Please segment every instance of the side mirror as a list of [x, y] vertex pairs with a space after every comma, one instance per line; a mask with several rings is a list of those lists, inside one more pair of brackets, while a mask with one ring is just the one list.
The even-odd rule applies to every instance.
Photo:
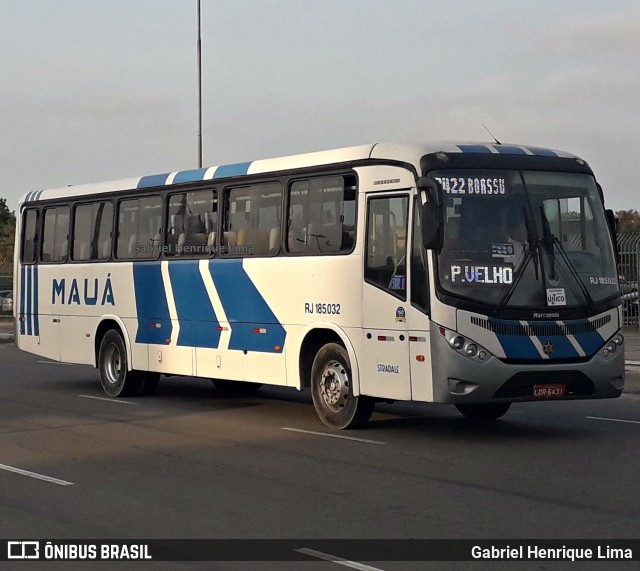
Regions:
[[441, 191], [436, 183], [421, 177], [418, 181], [418, 189], [420, 193], [422, 201], [421, 224], [423, 246], [427, 249], [438, 250], [442, 248], [444, 239], [444, 228], [441, 204]]
[[606, 209], [605, 212], [611, 238], [613, 243], [615, 256], [616, 258], [616, 263], [620, 264], [621, 259], [618, 244], [617, 238], [617, 234], [619, 230], [619, 221], [612, 209]]
[[610, 229], [615, 233], [619, 233], [619, 219], [615, 215], [614, 211], [608, 208], [605, 212], [608, 224]]

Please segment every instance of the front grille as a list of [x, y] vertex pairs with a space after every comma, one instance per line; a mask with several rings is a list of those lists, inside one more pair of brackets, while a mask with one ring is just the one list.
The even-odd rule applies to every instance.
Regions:
[[591, 380], [580, 371], [570, 371], [533, 371], [516, 373], [496, 391], [494, 398], [524, 398], [533, 397], [533, 386], [540, 384], [565, 384], [565, 396], [588, 396], [593, 394], [595, 389]]
[[477, 326], [493, 332], [498, 335], [513, 336], [527, 336], [531, 337], [536, 336], [558, 336], [588, 334], [597, 330], [611, 321], [611, 315], [606, 315], [592, 321], [585, 320], [570, 322], [529, 322], [521, 323], [517, 321], [505, 320], [491, 320], [475, 316], [471, 316], [471, 323]]

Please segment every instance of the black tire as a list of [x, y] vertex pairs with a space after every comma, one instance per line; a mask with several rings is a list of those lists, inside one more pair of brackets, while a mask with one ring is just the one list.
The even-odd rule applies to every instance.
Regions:
[[336, 343], [328, 343], [319, 350], [314, 360], [311, 373], [311, 384], [313, 403], [319, 417], [326, 426], [335, 429], [352, 429], [366, 425], [374, 409], [375, 401], [367, 396], [354, 396], [353, 391], [352, 373], [348, 353], [344, 347]]
[[217, 390], [228, 395], [248, 395], [254, 393], [262, 387], [261, 383], [238, 381], [234, 381], [218, 379], [212, 379], [212, 381]]
[[511, 403], [470, 403], [466, 404], [456, 404], [455, 406], [461, 414], [470, 419], [477, 420], [495, 420], [505, 415], [510, 408]]
[[120, 397], [136, 395], [140, 394], [144, 384], [144, 377], [137, 371], [128, 371], [128, 359], [125, 345], [121, 335], [115, 330], [109, 330], [104, 336], [101, 343], [99, 353], [99, 367], [101, 384], [106, 394], [112, 397]]

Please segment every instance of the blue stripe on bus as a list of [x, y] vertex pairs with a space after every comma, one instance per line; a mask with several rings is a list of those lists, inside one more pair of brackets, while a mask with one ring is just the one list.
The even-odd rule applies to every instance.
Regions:
[[174, 261], [169, 263], [169, 273], [180, 329], [178, 336], [177, 345], [182, 346], [213, 348], [218, 348], [221, 333], [218, 329], [219, 323], [199, 270], [199, 261]]
[[[243, 267], [243, 260], [239, 259], [232, 260], [210, 260], [209, 269], [231, 328], [231, 337], [229, 343], [229, 349], [276, 353], [282, 352], [286, 336], [286, 332], [246, 272]], [[266, 333], [258, 333], [253, 330], [266, 329]]]
[[198, 181], [202, 181], [207, 169], [192, 169], [178, 172], [173, 180], [173, 184], [180, 183]]
[[596, 329], [592, 325], [592, 330], [584, 333], [574, 335], [574, 337], [580, 345], [587, 356], [593, 356], [604, 344], [605, 340]]
[[554, 157], [558, 157], [557, 153], [549, 149], [533, 147], [527, 147], [527, 149], [535, 155], [538, 156]]
[[166, 174], [161, 174], [145, 176], [141, 178], [137, 185], [137, 189], [145, 188], [161, 186], [165, 185], [167, 180], [170, 173], [164, 173]]
[[463, 153], [474, 153], [493, 154], [490, 148], [484, 145], [456, 145]]
[[250, 162], [246, 162], [242, 163], [239, 163], [220, 166], [216, 169], [213, 178], [222, 178], [227, 177], [238, 176], [247, 174], [249, 168], [252, 163]]
[[41, 195], [43, 194], [44, 190], [41, 190], [36, 192], [33, 198], [35, 201], [40, 200]]
[[25, 200], [25, 202], [29, 202], [31, 201], [31, 197], [35, 194], [35, 191], [31, 191], [26, 195]]
[[31, 300], [32, 276], [31, 272], [32, 266], [27, 266], [27, 283], [26, 287], [27, 293], [27, 305], [26, 309], [27, 329], [27, 335], [32, 335], [32, 326], [31, 317], [32, 309]]
[[21, 274], [20, 297], [20, 312], [19, 316], [20, 332], [21, 336], [25, 334], [25, 321], [24, 323], [25, 315], [25, 290], [26, 270], [26, 266], [21, 266]]
[[[540, 354], [530, 338], [525, 335], [508, 335], [496, 333], [498, 340], [504, 351], [506, 358], [511, 359], [535, 360], [541, 358]], [[517, 328], [521, 326], [520, 321], [500, 320], [489, 318], [489, 322], [496, 325], [505, 325]]]
[[523, 148], [515, 146], [495, 145], [494, 147], [498, 152], [499, 154], [520, 155], [527, 155], [526, 151]]
[[540, 354], [530, 338], [526, 336], [521, 336], [501, 335], [497, 334], [498, 339], [505, 353], [506, 358], [511, 359], [536, 360], [541, 358]]
[[544, 347], [546, 343], [551, 343], [553, 349], [549, 356], [550, 360], [557, 359], [569, 359], [576, 358], [580, 356], [577, 351], [566, 336], [562, 335], [557, 335], [553, 336], [546, 336], [538, 337], [538, 339], [543, 347]]
[[[534, 334], [533, 338], [537, 339], [543, 347], [549, 342], [553, 348], [549, 356], [549, 360], [562, 359], [573, 359], [581, 356], [569, 339], [567, 335], [545, 335], [544, 330], [556, 326], [556, 322], [544, 322], [536, 321], [525, 323]], [[504, 335], [495, 333], [505, 353], [506, 358], [510, 359], [537, 360], [542, 358], [532, 341], [532, 337], [525, 335]], [[604, 344], [604, 340], [595, 328], [588, 332], [589, 326], [586, 332], [573, 335], [587, 357], [594, 355]], [[489, 320], [496, 324], [504, 324], [517, 327], [521, 325], [519, 321]], [[587, 319], [569, 322], [578, 328], [583, 329], [585, 325], [590, 324]], [[569, 326], [568, 322], [563, 322], [565, 327]], [[537, 330], [542, 334], [536, 335]]]
[[[138, 324], [138, 330], [136, 336], [136, 343], [145, 343], [167, 345], [167, 339], [171, 339], [172, 326], [165, 292], [160, 263], [154, 262], [133, 262], [134, 287]], [[157, 323], [161, 327], [154, 327]]]
[[34, 335], [39, 337], [39, 323], [38, 300], [39, 291], [38, 284], [38, 266], [34, 264], [33, 268], [34, 274], [34, 287], [33, 310], [33, 319]]

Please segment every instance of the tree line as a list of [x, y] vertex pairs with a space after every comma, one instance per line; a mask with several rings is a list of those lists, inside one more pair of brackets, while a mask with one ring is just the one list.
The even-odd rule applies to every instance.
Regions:
[[616, 217], [618, 220], [618, 233], [640, 232], [640, 213], [634, 209], [629, 210], [620, 210], [615, 213]]
[[6, 199], [0, 197], [0, 275], [11, 275], [13, 270], [13, 258], [16, 222], [14, 213], [10, 211], [6, 204]]

